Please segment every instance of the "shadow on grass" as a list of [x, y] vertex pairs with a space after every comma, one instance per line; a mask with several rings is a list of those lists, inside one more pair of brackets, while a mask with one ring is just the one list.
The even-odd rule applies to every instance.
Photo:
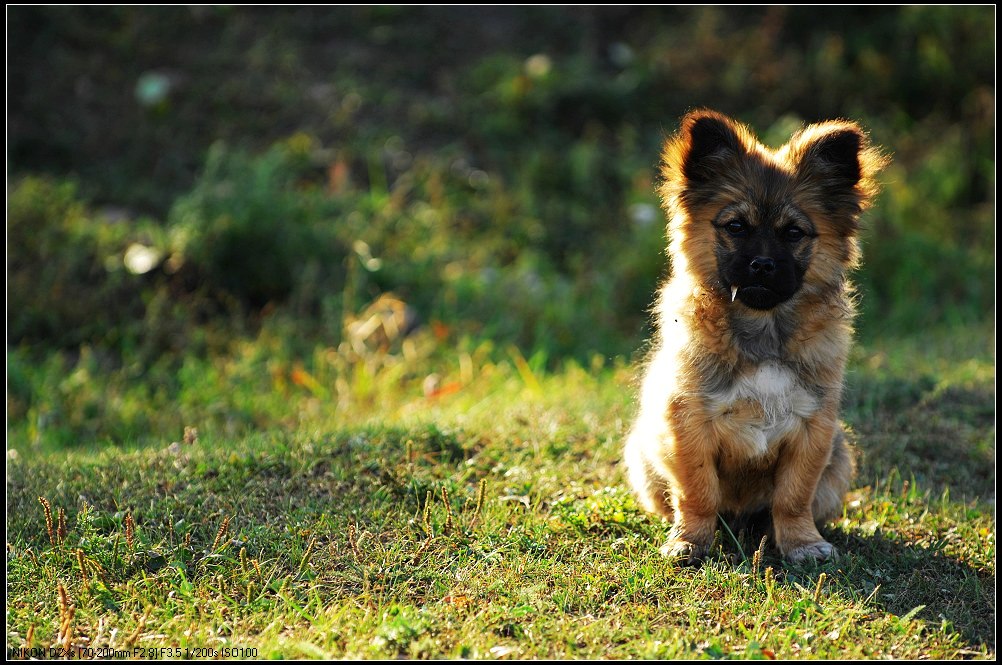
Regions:
[[824, 534], [843, 554], [833, 566], [837, 571], [829, 582], [832, 587], [849, 596], [874, 594], [874, 601], [878, 607], [899, 616], [920, 608], [914, 615], [934, 625], [942, 625], [945, 621], [972, 648], [986, 647], [991, 651], [995, 651], [995, 574], [947, 555], [937, 546], [926, 547], [905, 543], [879, 532], [869, 537], [838, 530], [829, 530]]
[[730, 535], [724, 530], [721, 539], [723, 554], [733, 565], [745, 559], [749, 564], [763, 537], [769, 535], [762, 566], [773, 566], [778, 584], [814, 586], [823, 571], [827, 576], [826, 585], [848, 598], [870, 598], [877, 608], [898, 616], [910, 614], [935, 626], [944, 626], [959, 634], [968, 647], [975, 649], [986, 648], [993, 653], [995, 649], [995, 575], [993, 571], [976, 567], [943, 551], [954, 536], [959, 543], [961, 536], [952, 528], [927, 544], [903, 542], [910, 536], [896, 533], [890, 528], [868, 535], [839, 528], [822, 529], [822, 534], [840, 553], [838, 560], [821, 563], [792, 564], [783, 560], [775, 546], [767, 513], [758, 513], [753, 516], [730, 520]]

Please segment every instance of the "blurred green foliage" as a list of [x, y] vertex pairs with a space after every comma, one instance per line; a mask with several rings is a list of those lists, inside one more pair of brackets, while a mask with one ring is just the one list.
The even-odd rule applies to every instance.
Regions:
[[[861, 337], [906, 335], [917, 327], [970, 325], [994, 317], [994, 7], [463, 8], [447, 7], [122, 7], [11, 7], [8, 13], [9, 66], [8, 311], [8, 408], [14, 420], [62, 412], [68, 437], [114, 412], [127, 432], [142, 432], [142, 396], [124, 389], [129, 380], [151, 381], [148, 391], [179, 389], [183, 367], [218, 377], [221, 392], [233, 376], [226, 367], [245, 341], [284, 361], [321, 356], [344, 341], [346, 326], [383, 293], [395, 293], [439, 343], [513, 345], [535, 359], [629, 355], [642, 346], [655, 287], [666, 271], [664, 220], [653, 191], [660, 144], [687, 108], [711, 106], [751, 124], [769, 144], [780, 145], [800, 124], [834, 117], [856, 118], [893, 157], [880, 198], [865, 219]], [[74, 401], [71, 377], [82, 371], [122, 387], [134, 407]]]
[[7, 325], [10, 340], [68, 347], [94, 341], [116, 345], [121, 342], [121, 328], [143, 314], [140, 280], [131, 278], [125, 269], [124, 255], [132, 242], [162, 243], [163, 233], [159, 226], [147, 219], [132, 220], [127, 223], [94, 216], [79, 199], [72, 183], [27, 178], [17, 182], [9, 192], [7, 201], [8, 293]]
[[178, 260], [197, 272], [203, 285], [231, 294], [253, 307], [287, 300], [296, 285], [322, 274], [327, 277], [340, 272], [346, 253], [336, 234], [340, 205], [307, 178], [309, 140], [299, 137], [273, 147], [258, 158], [216, 144], [209, 151], [204, 171], [192, 190], [179, 198], [170, 211], [168, 226], [173, 250], [177, 252]]

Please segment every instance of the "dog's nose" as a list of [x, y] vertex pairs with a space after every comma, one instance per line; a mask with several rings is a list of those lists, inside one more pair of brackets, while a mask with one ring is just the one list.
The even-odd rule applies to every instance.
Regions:
[[772, 274], [775, 270], [776, 266], [775, 262], [772, 258], [759, 256], [754, 258], [750, 263], [750, 267], [752, 274], [766, 276]]

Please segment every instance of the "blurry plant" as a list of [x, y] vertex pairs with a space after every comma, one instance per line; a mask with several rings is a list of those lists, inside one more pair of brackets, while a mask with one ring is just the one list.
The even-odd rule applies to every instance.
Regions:
[[325, 280], [340, 282], [346, 250], [336, 235], [337, 216], [343, 208], [338, 199], [326, 195], [316, 174], [311, 171], [310, 155], [312, 140], [303, 134], [274, 146], [262, 156], [255, 158], [217, 143], [210, 149], [204, 170], [192, 191], [179, 199], [172, 209], [168, 226], [173, 246], [182, 264], [195, 271], [204, 287], [227, 293], [255, 306], [286, 299], [304, 275], [319, 272]]
[[899, 163], [892, 164], [884, 178], [884, 192], [873, 210], [867, 214], [863, 236], [864, 262], [858, 278], [862, 289], [863, 318], [868, 334], [879, 334], [928, 326], [932, 322], [961, 325], [984, 321], [994, 308], [994, 246], [993, 207], [988, 204], [976, 206], [965, 205], [971, 187], [978, 187], [975, 174], [964, 171], [966, 148], [958, 130], [943, 132], [932, 122], [914, 126], [908, 141], [900, 146]]
[[[307, 323], [339, 336], [342, 317], [391, 289], [429, 321], [438, 319], [463, 332], [492, 330], [528, 349], [544, 346], [551, 354], [626, 353], [644, 337], [639, 332], [663, 265], [660, 212], [646, 231], [628, 222], [636, 205], [651, 204], [659, 142], [685, 108], [706, 104], [736, 114], [778, 144], [802, 122], [842, 115], [860, 119], [896, 159], [883, 209], [873, 210], [863, 273], [865, 320], [905, 331], [914, 321], [970, 321], [990, 307], [988, 280], [994, 129], [990, 9], [982, 7], [802, 8], [506, 9], [504, 48], [484, 49], [499, 38], [474, 11], [357, 10], [284, 13], [162, 11], [160, 21], [139, 20], [141, 9], [85, 13], [26, 7], [14, 14], [15, 54], [49, 50], [12, 80], [12, 163], [20, 165], [94, 163], [96, 154], [109, 168], [87, 172], [86, 191], [124, 202], [147, 199], [153, 181], [171, 180], [154, 198], [170, 201], [170, 246], [131, 239], [130, 262], [141, 267], [172, 248], [167, 266], [181, 265], [173, 292], [152, 299], [167, 324], [146, 323], [144, 334], [187, 340], [181, 308], [194, 292], [210, 295], [229, 314], [286, 306]], [[38, 307], [14, 327], [65, 344], [100, 337], [101, 320], [66, 327]], [[122, 82], [109, 78], [117, 52], [95, 49], [93, 58], [69, 57], [86, 41], [144, 45]], [[136, 105], [135, 95], [155, 102], [169, 92], [170, 112], [107, 128], [108, 108]], [[209, 137], [219, 136], [241, 149], [214, 146], [193, 189], [177, 198]], [[516, 293], [526, 318], [521, 322], [503, 320], [506, 298], [488, 293], [491, 284]], [[277, 60], [232, 46], [263, 32]], [[436, 74], [415, 77], [408, 61], [386, 53], [416, 53]], [[101, 94], [68, 96], [65, 87], [84, 79]], [[265, 149], [292, 126], [300, 133]], [[29, 43], [18, 35], [37, 33], [45, 37]], [[336, 46], [313, 35], [338, 35]]]
[[37, 178], [26, 178], [15, 182], [9, 190], [7, 216], [8, 268], [8, 343], [37, 342], [58, 347], [72, 347], [84, 343], [120, 344], [135, 332], [135, 322], [142, 319], [142, 293], [157, 276], [153, 271], [162, 257], [164, 240], [161, 230], [149, 220], [141, 219], [127, 223], [103, 218], [89, 211], [79, 200], [73, 183]]
[[[13, 69], [11, 168], [77, 172], [85, 199], [169, 210], [165, 223], [95, 212], [71, 183], [31, 177], [12, 179], [8, 195], [8, 432], [19, 441], [127, 440], [202, 422], [229, 433], [290, 421], [324, 407], [342, 414], [375, 407], [389, 393], [433, 399], [470, 386], [437, 366], [458, 348], [476, 348], [484, 365], [509, 363], [510, 380], [532, 385], [534, 372], [574, 360], [635, 354], [648, 337], [649, 309], [666, 266], [663, 214], [654, 195], [658, 148], [682, 111], [694, 105], [711, 105], [740, 117], [777, 146], [803, 123], [839, 115], [859, 119], [893, 157], [879, 203], [865, 216], [859, 330], [864, 339], [990, 319], [994, 305], [994, 88], [990, 9], [981, 7], [819, 8], [702, 8], [503, 10], [511, 39], [485, 55], [483, 21], [472, 11], [359, 8], [354, 10], [260, 14], [238, 10], [200, 13], [164, 9], [160, 21], [128, 20], [142, 10], [121, 8], [93, 13], [24, 7], [13, 14], [14, 55], [35, 54], [32, 66]], [[145, 44], [124, 72], [105, 44]], [[411, 61], [385, 55], [412, 52], [437, 64], [415, 79]], [[233, 49], [266, 30], [268, 49]], [[208, 137], [227, 139], [212, 146], [195, 176]], [[93, 57], [78, 58], [76, 45], [93, 43]], [[135, 118], [111, 128], [104, 117]]]

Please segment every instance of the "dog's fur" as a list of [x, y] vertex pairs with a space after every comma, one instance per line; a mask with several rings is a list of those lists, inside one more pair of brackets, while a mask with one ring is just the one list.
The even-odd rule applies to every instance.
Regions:
[[748, 128], [714, 111], [698, 110], [685, 115], [679, 131], [664, 146], [660, 194], [669, 219], [671, 277], [661, 289], [657, 306], [657, 335], [642, 385], [640, 411], [623, 451], [630, 482], [644, 508], [674, 520], [663, 554], [697, 560], [706, 554], [715, 536], [718, 515], [746, 515], [771, 510], [773, 540], [789, 560], [824, 559], [836, 553], [816, 527], [838, 516], [854, 472], [853, 451], [837, 419], [854, 312], [853, 296], [848, 274], [859, 261], [858, 219], [876, 190], [874, 177], [886, 161], [856, 123], [838, 120], [807, 126], [775, 152], [761, 145]]

